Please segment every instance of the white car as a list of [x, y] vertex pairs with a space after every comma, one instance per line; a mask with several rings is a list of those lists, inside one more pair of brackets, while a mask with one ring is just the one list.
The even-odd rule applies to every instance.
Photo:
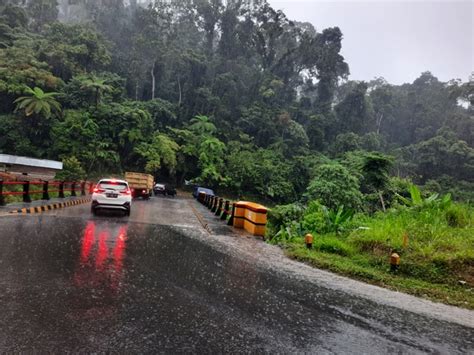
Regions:
[[166, 193], [166, 189], [165, 184], [162, 184], [158, 183], [154, 185], [153, 191], [155, 195], [155, 196], [159, 194], [165, 195]]
[[91, 212], [95, 214], [98, 209], [105, 209], [122, 210], [128, 215], [130, 215], [132, 200], [132, 194], [128, 182], [124, 180], [110, 179], [101, 179], [94, 188], [92, 196]]

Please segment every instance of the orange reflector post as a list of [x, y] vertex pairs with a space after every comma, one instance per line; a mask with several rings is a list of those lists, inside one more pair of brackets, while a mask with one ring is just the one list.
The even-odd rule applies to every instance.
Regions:
[[309, 233], [305, 235], [305, 242], [306, 246], [308, 249], [312, 249], [313, 239], [313, 235]]
[[399, 268], [400, 264], [400, 257], [398, 253], [394, 252], [393, 252], [390, 257], [390, 269], [392, 272], [396, 272]]

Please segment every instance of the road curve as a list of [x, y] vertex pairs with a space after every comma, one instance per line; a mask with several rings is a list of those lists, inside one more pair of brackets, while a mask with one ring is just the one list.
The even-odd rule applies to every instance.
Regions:
[[[130, 217], [108, 214], [95, 217], [90, 214], [89, 206], [83, 205], [36, 215], [0, 217], [0, 303], [2, 310], [0, 321], [0, 352], [10, 352], [179, 352], [374, 353], [474, 353], [474, 312], [434, 303], [365, 284], [309, 267], [286, 258], [278, 248], [231, 230], [211, 217], [206, 209], [191, 200], [156, 197], [148, 201], [136, 201]], [[201, 226], [206, 223], [210, 233]]]

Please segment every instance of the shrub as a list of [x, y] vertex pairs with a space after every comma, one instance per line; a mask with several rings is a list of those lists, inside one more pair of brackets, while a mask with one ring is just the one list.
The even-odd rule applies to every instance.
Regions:
[[350, 209], [356, 210], [360, 208], [362, 204], [362, 195], [359, 189], [359, 180], [351, 174], [348, 169], [340, 164], [322, 164], [318, 169], [314, 178], [311, 182], [307, 189], [306, 197], [310, 200], [319, 200], [322, 204], [326, 206], [331, 210], [336, 210], [341, 206], [345, 206]]
[[71, 181], [78, 181], [84, 179], [86, 174], [79, 161], [76, 157], [74, 156], [63, 159], [63, 170], [57, 173], [55, 178], [58, 180]]
[[268, 212], [267, 234], [271, 240], [273, 236], [281, 230], [281, 228], [292, 223], [294, 221], [300, 221], [303, 217], [304, 211], [304, 207], [299, 204], [290, 204], [286, 205], [279, 205], [273, 208]]
[[305, 212], [302, 223], [303, 228], [314, 233], [314, 232], [321, 233], [325, 230], [326, 224], [326, 219], [323, 211], [322, 206], [318, 201], [311, 201], [308, 206]]
[[465, 227], [469, 225], [469, 214], [467, 209], [465, 206], [458, 204], [451, 204], [444, 212], [444, 216], [448, 225], [452, 227]]

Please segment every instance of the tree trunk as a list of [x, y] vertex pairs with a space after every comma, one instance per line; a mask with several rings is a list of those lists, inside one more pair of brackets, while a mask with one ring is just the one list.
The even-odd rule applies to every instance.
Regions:
[[155, 80], [155, 76], [154, 72], [155, 68], [155, 62], [154, 60], [153, 65], [151, 70], [152, 82], [152, 100], [155, 99], [155, 84], [156, 86]]
[[179, 99], [178, 106], [182, 105], [181, 104], [182, 98], [182, 91], [181, 89], [180, 78], [178, 74], [178, 81], [177, 79], [178, 84], [179, 94]]
[[383, 196], [381, 192], [382, 191], [378, 191], [379, 196], [383, 211], [386, 212], [385, 202], [384, 201]]
[[383, 118], [383, 113], [380, 113], [377, 117], [376, 123], [377, 127], [377, 134], [381, 133], [380, 132], [381, 125]]

